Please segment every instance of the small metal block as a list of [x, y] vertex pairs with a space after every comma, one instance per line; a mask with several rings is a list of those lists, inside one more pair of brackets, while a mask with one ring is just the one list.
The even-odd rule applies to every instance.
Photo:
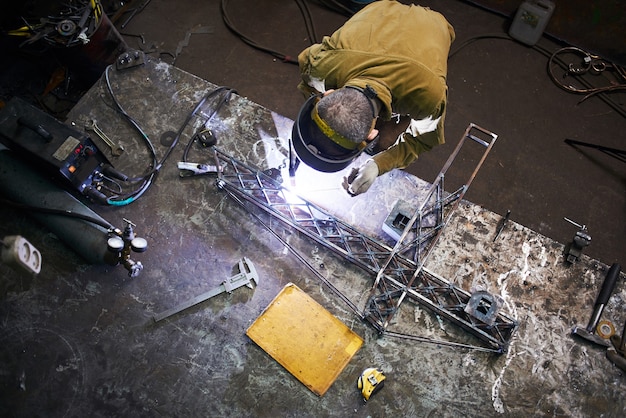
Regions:
[[116, 69], [121, 70], [130, 68], [142, 65], [145, 63], [145, 54], [141, 51], [127, 51], [118, 57], [116, 64]]
[[464, 310], [467, 313], [478, 320], [490, 326], [494, 324], [497, 318], [498, 312], [503, 302], [501, 298], [484, 291], [477, 291], [472, 294]]
[[413, 216], [414, 208], [405, 201], [398, 199], [389, 215], [385, 220], [382, 226], [383, 231], [396, 240], [399, 240], [406, 226]]

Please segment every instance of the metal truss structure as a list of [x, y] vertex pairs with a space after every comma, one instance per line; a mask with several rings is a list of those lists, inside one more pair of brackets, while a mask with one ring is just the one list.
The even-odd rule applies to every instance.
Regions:
[[[266, 172], [239, 161], [215, 148], [216, 164], [221, 167], [218, 177], [218, 187], [225, 190], [240, 202], [249, 202], [285, 224], [356, 265], [374, 277], [368, 300], [362, 311], [341, 295], [354, 311], [381, 333], [420, 340], [428, 340], [415, 335], [394, 333], [387, 330], [391, 320], [405, 300], [409, 299], [466, 330], [486, 344], [485, 350], [500, 353], [505, 352], [518, 325], [517, 321], [500, 311], [501, 299], [484, 291], [470, 293], [425, 268], [424, 264], [495, 142], [498, 136], [471, 123], [429, 190], [425, 199], [405, 226], [402, 234], [393, 248], [360, 232], [354, 227], [331, 215], [324, 209], [294, 194]], [[482, 155], [468, 180], [453, 193], [445, 193], [444, 182], [448, 170], [467, 140], [483, 147]], [[340, 292], [327, 282], [335, 292]]]

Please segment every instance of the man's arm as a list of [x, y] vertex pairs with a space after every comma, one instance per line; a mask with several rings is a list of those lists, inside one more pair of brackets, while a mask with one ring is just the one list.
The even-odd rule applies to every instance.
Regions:
[[413, 134], [408, 132], [401, 134], [396, 143], [386, 150], [376, 154], [373, 158], [379, 169], [379, 176], [395, 168], [401, 169], [406, 167], [416, 159], [421, 154], [430, 150], [435, 146], [441, 144], [437, 130], [421, 134], [417, 133]]
[[343, 187], [350, 195], [355, 196], [367, 191], [378, 176], [387, 172], [395, 168], [403, 168], [407, 166], [418, 157], [418, 155], [431, 149], [439, 143], [437, 131], [432, 131], [414, 136], [410, 133], [410, 127], [406, 132], [401, 135], [397, 143], [385, 151], [378, 153], [372, 158], [367, 160], [364, 164], [357, 168], [353, 168], [350, 174], [343, 179]]
[[354, 196], [366, 192], [378, 176], [390, 171], [395, 168], [404, 168], [416, 159], [421, 153], [429, 151], [436, 145], [444, 143], [443, 134], [443, 124], [444, 114], [439, 118], [420, 121], [411, 120], [406, 131], [399, 136], [397, 142], [386, 150], [375, 155], [358, 168], [353, 168], [351, 173], [343, 179], [343, 187], [348, 193]]

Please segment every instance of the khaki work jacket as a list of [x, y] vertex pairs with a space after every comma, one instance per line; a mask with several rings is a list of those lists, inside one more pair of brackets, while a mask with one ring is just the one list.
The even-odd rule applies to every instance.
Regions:
[[394, 114], [405, 115], [414, 120], [432, 119], [437, 121], [435, 130], [427, 133], [419, 133], [414, 130], [408, 129], [392, 147], [374, 156], [380, 175], [394, 168], [404, 168], [420, 154], [438, 144], [444, 143], [444, 125], [447, 97], [447, 57], [455, 35], [453, 28], [441, 14], [430, 9], [414, 5], [405, 5], [394, 1], [385, 0], [374, 2], [362, 9], [330, 36], [324, 37], [321, 43], [313, 45], [300, 53], [298, 58], [302, 80], [298, 87], [306, 94], [347, 86], [372, 87], [384, 105], [379, 117], [388, 121]]

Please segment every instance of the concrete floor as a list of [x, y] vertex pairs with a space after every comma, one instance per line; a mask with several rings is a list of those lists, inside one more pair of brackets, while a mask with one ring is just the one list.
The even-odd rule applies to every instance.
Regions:
[[[3, 415], [14, 416], [589, 416], [623, 416], [624, 373], [607, 361], [603, 350], [571, 339], [569, 328], [586, 323], [608, 264], [623, 261], [626, 242], [624, 163], [593, 150], [578, 151], [562, 143], [567, 138], [623, 149], [624, 118], [595, 97], [577, 105], [579, 98], [556, 87], [546, 75], [546, 56], [509, 40], [489, 39], [469, 44], [450, 58], [450, 105], [447, 128], [448, 143], [424, 156], [406, 171], [431, 182], [470, 121], [499, 134], [498, 141], [427, 266], [462, 288], [482, 287], [505, 298], [504, 310], [520, 321], [520, 327], [506, 355], [380, 337], [348, 309], [243, 210], [216, 188], [213, 179], [180, 180], [175, 164], [168, 164], [151, 190], [138, 203], [122, 208], [90, 208], [118, 225], [123, 217], [138, 223], [137, 233], [148, 238], [150, 250], [137, 256], [146, 266], [140, 277], [130, 280], [121, 267], [90, 265], [32, 218], [2, 207], [2, 235], [19, 233], [27, 237], [44, 253], [44, 270], [35, 280], [2, 265], [4, 297], [1, 304]], [[218, 2], [168, 2], [154, 0], [122, 30], [130, 47], [146, 49], [154, 66], [160, 58], [184, 71], [166, 70], [168, 83], [159, 83], [154, 71], [118, 85], [156, 138], [179, 127], [198, 92], [219, 84], [235, 88], [242, 97], [220, 117], [216, 127], [221, 143], [241, 160], [277, 161], [303, 97], [296, 90], [297, 68], [254, 50], [233, 36], [223, 25]], [[314, 395], [243, 334], [284, 285], [293, 281], [365, 340], [362, 348], [322, 398]], [[281, 5], [228, 1], [230, 20], [261, 43], [294, 56], [309, 43], [295, 2]], [[252, 257], [264, 284], [217, 298], [162, 324], [153, 324], [150, 316], [219, 284], [242, 256]], [[357, 302], [371, 282], [362, 272], [296, 235], [279, 229], [281, 234]], [[130, 167], [137, 150], [133, 133], [102, 99], [103, 83], [96, 84], [68, 114], [68, 122], [80, 123], [91, 116], [106, 122], [111, 135], [125, 142], [127, 153], [118, 164]], [[443, 13], [457, 30], [457, 46], [474, 36], [504, 32], [505, 20], [459, 1], [421, 2]], [[476, 343], [464, 333], [411, 304], [401, 317], [431, 338]], [[593, 240], [581, 262], [567, 268], [561, 254], [577, 229], [564, 221], [563, 216], [587, 225]], [[354, 386], [359, 372], [369, 366], [382, 367], [389, 377], [384, 389], [365, 404]], [[621, 330], [626, 292], [622, 278], [604, 313]], [[345, 18], [311, 4], [318, 35], [337, 28]], [[380, 192], [392, 191], [414, 178], [399, 172], [383, 179]], [[508, 208], [513, 221], [496, 244], [491, 241], [494, 229]], [[171, 87], [191, 97], [171, 104]], [[194, 32], [174, 60], [172, 55], [189, 32]], [[349, 216], [357, 214], [358, 203], [345, 205]], [[540, 44], [550, 49], [557, 46], [544, 38]], [[131, 34], [143, 34], [144, 44]], [[384, 212], [393, 201], [385, 199]]]

